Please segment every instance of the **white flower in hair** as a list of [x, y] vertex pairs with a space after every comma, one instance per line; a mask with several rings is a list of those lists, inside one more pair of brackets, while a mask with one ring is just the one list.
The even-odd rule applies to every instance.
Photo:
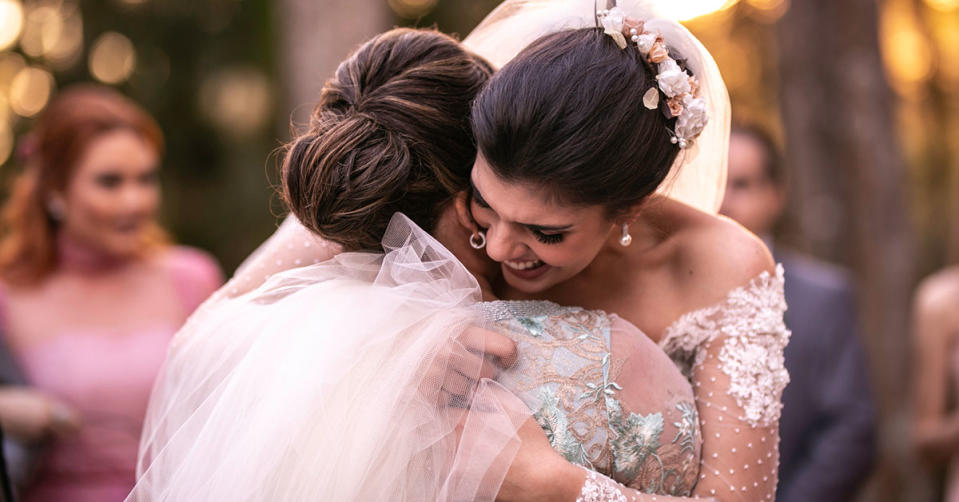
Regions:
[[676, 136], [682, 139], [691, 140], [698, 136], [705, 127], [708, 122], [707, 108], [705, 101], [701, 98], [695, 98], [691, 96], [687, 96], [684, 100], [684, 109], [677, 119], [675, 127], [675, 132]]
[[606, 12], [601, 18], [601, 22], [604, 28], [606, 34], [611, 36], [616, 42], [618, 46], [622, 49], [626, 48], [627, 44], [626, 39], [623, 33], [624, 25], [626, 17], [623, 11], [619, 7], [614, 7]]
[[659, 72], [657, 79], [659, 87], [667, 97], [671, 98], [677, 96], [690, 92], [689, 75], [679, 67], [680, 66], [671, 58], [659, 64], [658, 68]]
[[651, 50], [657, 39], [658, 35], [654, 33], [643, 33], [636, 36], [636, 41], [639, 51], [644, 57], [648, 55], [649, 51]]

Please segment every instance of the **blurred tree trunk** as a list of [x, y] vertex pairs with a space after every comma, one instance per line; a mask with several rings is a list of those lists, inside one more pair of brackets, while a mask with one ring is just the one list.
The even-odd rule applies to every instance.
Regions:
[[[332, 76], [339, 63], [345, 59], [357, 46], [374, 35], [389, 28], [392, 18], [386, 2], [382, 0], [280, 0], [278, 4], [281, 80], [285, 88], [286, 105], [283, 114], [291, 114], [295, 124], [299, 126], [308, 123], [308, 117], [320, 94], [324, 82]], [[287, 122], [288, 115], [283, 115], [284, 127]]]
[[781, 103], [785, 131], [787, 167], [791, 176], [791, 217], [798, 223], [801, 246], [821, 257], [850, 265], [858, 278], [863, 341], [866, 346], [882, 420], [880, 434], [879, 496], [874, 500], [920, 500], [911, 482], [915, 468], [910, 451], [908, 426], [910, 338], [908, 317], [911, 293], [915, 278], [914, 238], [909, 225], [905, 191], [906, 171], [895, 132], [892, 93], [885, 79], [878, 43], [878, 8], [876, 0], [806, 0], [793, 2], [778, 26], [782, 88]]

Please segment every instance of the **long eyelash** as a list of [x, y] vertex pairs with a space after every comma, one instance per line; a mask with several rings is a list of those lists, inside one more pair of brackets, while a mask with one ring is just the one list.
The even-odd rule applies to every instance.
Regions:
[[470, 199], [482, 208], [486, 209], [490, 209], [490, 207], [482, 198], [478, 197], [475, 193], [471, 192], [470, 195]]
[[532, 232], [535, 238], [541, 242], [545, 244], [557, 244], [563, 241], [563, 234], [545, 234], [539, 231], [533, 230]]

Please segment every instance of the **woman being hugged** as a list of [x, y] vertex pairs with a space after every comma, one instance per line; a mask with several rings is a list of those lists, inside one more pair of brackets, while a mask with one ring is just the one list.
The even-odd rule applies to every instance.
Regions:
[[43, 431], [37, 439], [50, 440], [34, 481], [25, 491], [24, 500], [119, 500], [133, 485], [139, 435], [152, 383], [165, 355], [168, 341], [187, 317], [221, 282], [218, 266], [202, 251], [170, 245], [156, 220], [159, 202], [158, 172], [163, 145], [160, 129], [140, 107], [111, 89], [79, 85], [61, 92], [38, 120], [29, 138], [24, 171], [18, 176], [3, 211], [3, 235], [0, 244], [0, 305], [3, 336], [30, 384], [56, 399], [36, 415]]
[[[283, 165], [284, 196], [301, 227], [285, 226], [247, 263], [216, 300], [206, 304], [179, 334], [153, 398], [141, 455], [142, 476], [129, 500], [181, 500], [187, 496], [213, 500], [552, 500], [553, 490], [524, 482], [548, 480], [555, 467], [578, 469], [561, 480], [579, 490], [586, 480], [574, 463], [608, 475], [630, 487], [624, 491], [643, 500], [669, 500], [664, 494], [687, 495], [697, 481], [700, 437], [691, 386], [669, 358], [630, 324], [606, 313], [542, 301], [496, 302], [482, 277], [494, 274], [457, 221], [453, 198], [467, 185], [476, 154], [469, 126], [469, 104], [489, 78], [490, 68], [447, 36], [428, 30], [397, 29], [374, 37], [343, 62], [325, 87], [307, 129], [288, 145]], [[654, 428], [662, 445], [642, 440]]]
[[[771, 500], [775, 494], [780, 396], [788, 378], [783, 365], [783, 350], [789, 334], [784, 325], [783, 275], [759, 239], [729, 221], [666, 196], [691, 161], [697, 164], [691, 175], [723, 172], [729, 115], [709, 111], [728, 111], [728, 97], [716, 73], [705, 71], [716, 66], [695, 39], [676, 23], [641, 16], [642, 9], [616, 8], [596, 13], [601, 27], [575, 29], [577, 12], [568, 8], [573, 3], [586, 10], [592, 2], [507, 2], [480, 27], [470, 47], [493, 59], [508, 60], [474, 103], [472, 118], [479, 154], [472, 173], [469, 210], [461, 210], [461, 221], [475, 230], [473, 238], [500, 267], [502, 279], [493, 288], [498, 296], [513, 299], [542, 299], [616, 313], [640, 328], [674, 359], [693, 384], [704, 439], [699, 479], [692, 493], [727, 500]], [[551, 31], [536, 22], [558, 27], [511, 58], [493, 39], [506, 33]], [[575, 486], [565, 488], [546, 479], [572, 479], [554, 471], [545, 477], [542, 490], [558, 490], [555, 496], [575, 495]], [[702, 193], [698, 201], [707, 210], [715, 210], [721, 183]], [[657, 430], [635, 451], [642, 457], [663, 439]], [[593, 17], [583, 18], [580, 26], [594, 25]]]

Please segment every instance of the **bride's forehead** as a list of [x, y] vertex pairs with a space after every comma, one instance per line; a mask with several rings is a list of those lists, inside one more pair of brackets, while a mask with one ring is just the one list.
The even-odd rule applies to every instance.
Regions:
[[504, 219], [526, 223], [534, 223], [546, 226], [556, 226], [567, 225], [584, 217], [584, 212], [591, 208], [564, 203], [549, 187], [531, 182], [518, 182], [501, 178], [479, 156], [471, 174], [471, 181], [477, 198], [488, 205]]

